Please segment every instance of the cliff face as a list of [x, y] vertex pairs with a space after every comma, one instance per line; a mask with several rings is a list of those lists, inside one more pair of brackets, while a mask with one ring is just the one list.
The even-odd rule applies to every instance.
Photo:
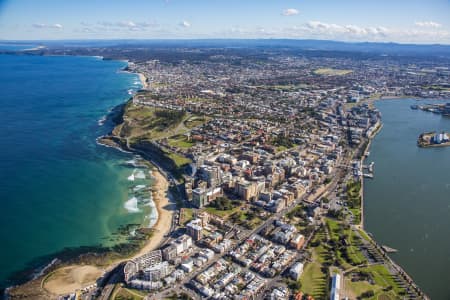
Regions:
[[110, 117], [113, 122], [117, 125], [124, 122], [123, 116], [124, 116], [125, 109], [128, 102], [132, 100], [132, 98], [130, 98], [127, 102], [114, 107], [110, 114]]
[[172, 172], [176, 172], [183, 171], [175, 163], [171, 158], [167, 156], [167, 153], [165, 152], [155, 144], [153, 142], [145, 141], [137, 141], [130, 146], [136, 150], [144, 153], [149, 156], [153, 159], [157, 161], [163, 168]]
[[133, 152], [145, 156], [161, 165], [165, 170], [169, 171], [177, 178], [181, 179], [187, 162], [180, 163], [180, 159], [174, 159], [175, 154], [160, 145], [158, 141], [187, 130], [184, 124], [189, 115], [183, 112], [138, 105], [134, 104], [131, 98], [128, 102], [115, 108], [110, 116], [116, 125], [110, 134], [99, 138], [98, 142], [106, 146], [118, 148], [122, 150]]

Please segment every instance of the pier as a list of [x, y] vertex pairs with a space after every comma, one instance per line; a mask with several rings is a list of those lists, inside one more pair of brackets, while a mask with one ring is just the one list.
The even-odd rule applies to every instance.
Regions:
[[[363, 177], [373, 179], [374, 177], [373, 171], [374, 169], [374, 162], [372, 162], [368, 165], [362, 165], [362, 173]], [[364, 173], [364, 170], [367, 170], [368, 172], [369, 173]]]

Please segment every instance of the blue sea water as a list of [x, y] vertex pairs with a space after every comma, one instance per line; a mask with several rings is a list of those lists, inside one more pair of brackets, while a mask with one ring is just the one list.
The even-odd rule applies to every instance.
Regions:
[[112, 129], [111, 121], [101, 126], [98, 121], [112, 108], [130, 97], [128, 93], [130, 88], [139, 89], [140, 84], [136, 75], [120, 71], [127, 63], [116, 61], [105, 61], [92, 57], [55, 57], [0, 55], [0, 120], [1, 124], [0, 151], [0, 205], [1, 209], [0, 226], [0, 287], [8, 284], [7, 279], [12, 273], [24, 268], [35, 259], [60, 251], [66, 247], [89, 246], [112, 243], [111, 236], [121, 225], [143, 222], [148, 214], [144, 209], [128, 211], [124, 206], [135, 183], [126, 180], [134, 170], [121, 164], [132, 157], [116, 150], [96, 145], [96, 138]]

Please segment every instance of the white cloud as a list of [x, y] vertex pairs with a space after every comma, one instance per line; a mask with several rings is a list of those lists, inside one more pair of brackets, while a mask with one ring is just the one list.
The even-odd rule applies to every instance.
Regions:
[[133, 21], [122, 21], [115, 24], [120, 27], [133, 28], [137, 26]]
[[191, 23], [185, 20], [181, 22], [180, 21], [179, 26], [186, 28], [187, 28], [191, 27]]
[[[159, 24], [155, 22], [137, 22], [130, 20], [126, 21], [112, 22], [107, 21], [99, 22], [96, 24], [98, 25], [105, 30], [116, 31], [120, 30], [133, 31], [143, 31], [149, 29], [155, 28], [159, 26]], [[90, 27], [92, 26], [88, 26], [86, 27]]]
[[442, 25], [439, 23], [432, 21], [417, 21], [419, 22], [415, 22], [415, 25], [419, 27], [438, 28], [440, 28]]
[[62, 25], [58, 23], [52, 24], [36, 23], [35, 23], [31, 25], [35, 28], [42, 29], [46, 28], [57, 29], [62, 29], [63, 27]]
[[337, 40], [353, 42], [391, 42], [414, 43], [450, 43], [450, 31], [442, 28], [390, 28], [382, 26], [361, 26], [354, 24], [341, 24], [329, 23], [318, 21], [310, 21], [305, 23], [294, 26], [286, 27], [240, 27], [222, 32], [223, 36], [231, 38], [277, 38], [310, 39]]
[[290, 8], [283, 10], [282, 15], [287, 16], [291, 16], [300, 14], [299, 13], [299, 11], [297, 9], [293, 8]]
[[347, 25], [342, 25], [326, 23], [318, 21], [310, 21], [305, 24], [306, 32], [314, 35], [337, 36], [351, 38], [351, 37], [356, 38], [375, 38], [384, 37], [389, 34], [391, 30], [385, 27], [380, 26], [376, 27], [363, 27], [351, 24]]
[[135, 24], [139, 27], [146, 28], [158, 27], [159, 25], [158, 23], [154, 22], [138, 22]]
[[[329, 23], [317, 20], [312, 20], [308, 22], [300, 22], [293, 26], [243, 26], [235, 25], [212, 32], [208, 32], [192, 25], [189, 20], [170, 24], [159, 24], [151, 20], [142, 20], [105, 21], [94, 23], [80, 22], [79, 27], [72, 30], [81, 37], [85, 36], [118, 37], [154, 38], [164, 37], [179, 38], [214, 38], [218, 37], [231, 38], [277, 38], [336, 40], [354, 42], [391, 42], [414, 43], [440, 43], [450, 44], [450, 29], [433, 21], [411, 23], [409, 27], [385, 27], [378, 24], [371, 26], [363, 26], [353, 23]], [[72, 28], [58, 24], [36, 23], [31, 25], [38, 30], [61, 33], [66, 32]]]
[[306, 26], [312, 30], [316, 30], [323, 31], [327, 30], [340, 31], [344, 28], [343, 27], [339, 25], [330, 23], [326, 23], [318, 21], [310, 21], [306, 23]]

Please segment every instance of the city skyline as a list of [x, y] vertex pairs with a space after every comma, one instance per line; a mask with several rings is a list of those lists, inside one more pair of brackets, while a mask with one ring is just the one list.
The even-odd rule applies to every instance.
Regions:
[[106, 1], [102, 0], [94, 1], [35, 1], [25, 0], [11, 1], [0, 1], [0, 40], [47, 40], [70, 39], [177, 39], [220, 38], [267, 38], [320, 39], [359, 42], [384, 42], [450, 44], [450, 22], [447, 17], [450, 10], [450, 2], [446, 0], [420, 1], [377, 1], [365, 2], [350, 0], [336, 2], [331, 0], [317, 1], [259, 1], [249, 0], [244, 3], [237, 1], [199, 1], [161, 0]]

